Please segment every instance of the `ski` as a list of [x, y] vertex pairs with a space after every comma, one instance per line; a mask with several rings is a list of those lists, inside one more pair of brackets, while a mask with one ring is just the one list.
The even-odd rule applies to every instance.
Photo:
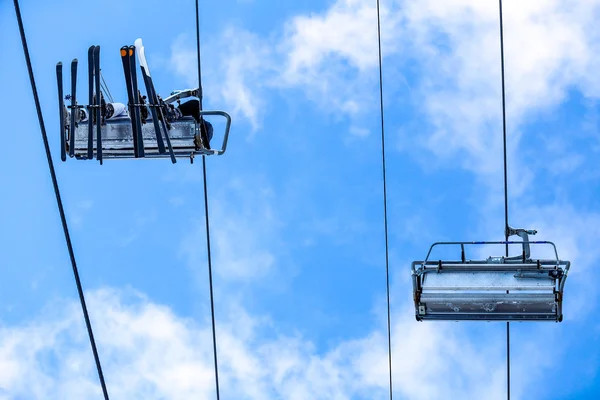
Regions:
[[126, 84], [128, 99], [128, 106], [132, 129], [132, 135], [134, 147], [134, 155], [136, 158], [143, 157], [144, 153], [143, 148], [143, 142], [139, 144], [139, 139], [137, 127], [137, 120], [135, 117], [135, 105], [133, 93], [130, 66], [130, 51], [129, 46], [123, 46], [120, 50]]
[[94, 52], [95, 46], [91, 46], [88, 50], [88, 79], [89, 93], [88, 97], [89, 101], [88, 110], [88, 150], [87, 159], [93, 159], [93, 118], [95, 114], [93, 106], [94, 100]]
[[145, 55], [145, 50], [141, 38], [138, 38], [135, 42], [135, 47], [138, 57], [148, 97], [149, 106], [151, 111], [157, 138], [157, 144], [160, 154], [165, 154], [165, 148], [161, 133], [164, 132], [167, 145], [172, 163], [176, 163], [176, 160], [170, 140], [168, 129], [165, 121], [165, 117], [162, 112], [162, 108], [154, 87]]
[[162, 135], [160, 130], [160, 126], [157, 115], [156, 106], [157, 105], [151, 89], [148, 82], [148, 77], [147, 68], [145, 68], [145, 60], [144, 49], [140, 39], [135, 40], [135, 47], [139, 62], [142, 73], [142, 75], [146, 89], [148, 100], [148, 104], [151, 112], [157, 140], [157, 144], [158, 150], [160, 154], [164, 154], [166, 150], [165, 151], [164, 143], [162, 139]]
[[129, 50], [128, 46], [123, 46], [120, 50], [121, 59], [122, 61], [125, 79], [128, 98], [128, 108], [132, 129], [132, 134], [134, 149], [134, 155], [136, 158], [140, 157], [139, 152], [138, 135], [137, 137], [136, 121], [134, 117], [133, 96], [131, 86], [131, 76], [129, 68]]
[[58, 62], [56, 66], [57, 83], [58, 91], [59, 118], [60, 122], [60, 129], [61, 151], [61, 159], [63, 162], [66, 161], [66, 152], [65, 145], [66, 147], [65, 134], [65, 127], [64, 125], [65, 121], [63, 109], [64, 109], [63, 90], [63, 81], [62, 62]]
[[141, 105], [140, 95], [137, 82], [136, 60], [135, 55], [135, 46], [131, 45], [129, 48], [129, 69], [131, 78], [131, 82], [133, 98], [135, 106], [134, 111], [134, 115], [136, 119], [137, 130], [138, 138], [138, 142], [140, 150], [140, 157], [144, 157], [145, 155], [143, 139], [143, 133], [142, 129], [143, 127], [141, 119], [141, 114], [140, 103]]
[[94, 61], [95, 83], [95, 92], [96, 90], [95, 103], [96, 129], [97, 129], [96, 150], [96, 157], [101, 165], [103, 161], [102, 154], [102, 146], [101, 127], [102, 117], [101, 113], [102, 107], [102, 97], [100, 79], [100, 46], [95, 46], [94, 51]]
[[78, 61], [76, 58], [72, 60], [71, 67], [71, 111], [70, 120], [69, 137], [70, 141], [69, 150], [69, 156], [72, 157], [74, 156], [75, 146], [76, 117], [78, 114], [79, 110], [77, 106], [76, 95], [77, 71]]

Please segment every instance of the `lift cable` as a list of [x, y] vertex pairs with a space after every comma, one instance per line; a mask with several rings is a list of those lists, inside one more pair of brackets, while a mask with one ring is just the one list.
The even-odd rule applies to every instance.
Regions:
[[109, 397], [98, 353], [88, 312], [72, 245], [58, 184], [48, 140], [38, 95], [25, 34], [18, 0], [14, 0], [14, 4], [22, 42], [24, 54], [26, 61], [38, 118], [53, 186], [55, 194], [63, 229], [70, 258], [82, 309], [94, 357], [99, 378], [105, 400], [109, 400]]
[[389, 264], [389, 251], [388, 228], [387, 201], [386, 161], [385, 154], [385, 141], [384, 118], [383, 82], [382, 54], [381, 35], [380, 1], [377, 0], [378, 43], [379, 59], [379, 83], [380, 105], [381, 127], [382, 172], [383, 178], [384, 222], [385, 246], [386, 276], [387, 313], [388, 354], [389, 380], [389, 398], [392, 400], [393, 393], [392, 370], [392, 353], [391, 330], [391, 316], [390, 293]]
[[[207, 184], [206, 161], [206, 156], [202, 155], [202, 161], [203, 169], [205, 218], [206, 224], [207, 251], [208, 267], [210, 295], [212, 332], [213, 338], [214, 370], [215, 370], [215, 387], [217, 400], [220, 400], [218, 368], [217, 346], [216, 329], [213, 287], [212, 266], [210, 239], [209, 210], [208, 205], [208, 191]], [[201, 64], [200, 39], [199, 3], [197, 0], [195, 0], [196, 10], [196, 28], [197, 50], [198, 78], [199, 90], [198, 89], [199, 108], [202, 112], [202, 104], [203, 94], [202, 87]], [[200, 116], [200, 123], [204, 124], [203, 116]]]
[[[504, 50], [503, 25], [503, 13], [502, 0], [499, 0], [499, 13], [501, 60], [502, 95], [503, 130], [503, 156], [504, 168], [503, 172], [504, 178], [504, 207], [505, 225], [504, 229], [505, 233], [505, 239], [507, 242], [509, 237], [508, 206], [508, 178], [507, 174], [508, 169], [507, 162], [507, 140], [506, 117], [506, 106], [505, 83]], [[510, 322], [506, 322], [506, 340], [507, 370], [507, 399], [510, 400]], [[509, 257], [508, 244], [506, 244], [505, 251], [506, 256]]]

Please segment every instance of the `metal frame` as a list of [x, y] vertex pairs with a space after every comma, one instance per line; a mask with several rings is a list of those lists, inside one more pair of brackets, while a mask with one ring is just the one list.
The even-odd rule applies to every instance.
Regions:
[[[74, 60], [71, 68], [72, 92], [69, 97], [72, 105], [64, 107], [64, 116], [61, 111], [61, 122], [60, 135], [62, 160], [66, 162], [66, 155], [81, 160], [97, 159], [101, 162], [105, 159], [156, 158], [170, 158], [174, 163], [176, 157], [189, 157], [192, 163], [196, 155], [222, 155], [226, 152], [231, 126], [231, 117], [226, 111], [200, 111], [201, 118], [207, 116], [220, 116], [226, 119], [225, 130], [220, 148], [205, 148], [202, 144], [202, 140], [196, 140], [201, 134], [200, 124], [190, 117], [182, 117], [174, 120], [162, 114], [161, 106], [173, 107], [169, 104], [184, 98], [198, 96], [199, 89], [189, 89], [175, 92], [164, 101], [151, 89], [149, 104], [140, 104], [141, 100], [135, 100], [138, 93], [135, 76], [136, 72], [133, 46], [124, 46], [120, 49], [127, 52], [122, 58], [129, 98], [129, 116], [120, 118], [105, 118], [101, 111], [103, 104], [100, 86], [99, 46], [91, 46], [88, 51], [89, 105], [78, 105], [76, 99], [77, 59]], [[155, 120], [142, 122], [139, 113], [143, 107], [149, 107], [151, 115], [156, 113], [161, 122], [167, 142], [173, 141], [173, 145], [169, 152], [161, 151], [162, 132], [156, 132], [156, 126], [160, 125]], [[122, 124], [128, 124], [133, 132], [128, 132], [117, 139], [124, 146], [109, 146], [117, 140], [107, 136], [112, 125], [123, 131]], [[172, 128], [194, 123], [193, 134], [188, 137], [171, 138]], [[57, 80], [59, 94], [62, 100], [62, 70], [57, 70]], [[85, 116], [79, 115], [80, 110], [87, 111]], [[93, 135], [94, 125], [96, 129], [95, 141]], [[148, 133], [152, 130], [152, 140]]]
[[[524, 241], [458, 242], [435, 242], [430, 248], [424, 261], [412, 261], [411, 266], [415, 315], [418, 321], [428, 320], [539, 321], [562, 321], [562, 303], [564, 286], [570, 267], [570, 262], [560, 260], [554, 243], [547, 241]], [[467, 260], [465, 256], [465, 245], [514, 245], [523, 245], [523, 256], [511, 257], [490, 257], [486, 260]], [[431, 253], [435, 246], [461, 246], [461, 259], [452, 261], [430, 260]], [[529, 245], [552, 245], [556, 259], [551, 260], [533, 259], [529, 258]], [[451, 284], [435, 286], [428, 285], [428, 279], [438, 283], [446, 278]], [[475, 286], [471, 283], [486, 280], [495, 280], [494, 284]], [[455, 284], [462, 279], [468, 283], [462, 286]], [[438, 277], [445, 274], [444, 278]]]
[[[226, 120], [225, 131], [220, 149], [209, 149], [199, 148], [194, 140], [195, 136], [200, 135], [200, 125], [191, 117], [185, 117], [171, 123], [172, 129], [193, 125], [193, 134], [181, 139], [171, 135], [172, 146], [175, 157], [193, 157], [197, 155], [223, 155], [227, 147], [231, 123], [231, 117], [225, 111], [202, 111], [202, 115], [211, 116], [223, 116]], [[124, 159], [135, 158], [133, 137], [131, 133], [131, 122], [129, 118], [108, 119], [102, 127], [103, 159]], [[73, 157], [80, 160], [90, 159], [88, 155], [87, 126], [82, 125], [76, 126], [73, 132], [74, 149], [72, 147]], [[143, 125], [144, 131], [145, 154], [143, 158], [170, 158], [169, 153], [159, 153], [157, 146], [155, 133], [149, 131], [154, 129], [153, 123], [149, 121]], [[127, 129], [128, 133], [126, 137], [110, 138], [108, 132], [111, 126], [117, 129]], [[112, 143], [117, 142], [124, 144], [116, 148], [110, 148]], [[94, 145], [91, 150], [93, 155], [98, 151]]]

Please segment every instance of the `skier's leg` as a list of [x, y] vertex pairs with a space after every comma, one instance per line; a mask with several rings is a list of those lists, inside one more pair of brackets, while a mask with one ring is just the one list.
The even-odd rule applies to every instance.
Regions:
[[201, 118], [199, 107], [199, 100], [190, 100], [180, 104], [178, 108], [183, 116], [192, 116], [200, 126], [200, 130], [201, 134], [202, 144], [205, 149], [210, 149], [210, 141], [213, 135], [213, 128], [211, 124], [207, 121]]

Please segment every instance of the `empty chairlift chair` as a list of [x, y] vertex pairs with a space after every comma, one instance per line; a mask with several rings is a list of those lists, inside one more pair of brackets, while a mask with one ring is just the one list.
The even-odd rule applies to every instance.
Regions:
[[[509, 228], [509, 235], [519, 235], [524, 241], [478, 242], [440, 242], [432, 244], [424, 261], [414, 261], [411, 266], [416, 319], [420, 321], [427, 320], [451, 320], [455, 321], [468, 320], [497, 321], [563, 321], [562, 306], [564, 284], [570, 267], [570, 262], [560, 260], [554, 243], [546, 241], [529, 241], [528, 235], [537, 232]], [[465, 258], [465, 247], [480, 245], [497, 245], [499, 252], [504, 252], [507, 245], [521, 245], [523, 254], [515, 257], [494, 256], [483, 260], [470, 260]], [[433, 248], [442, 246], [455, 246], [460, 253], [460, 260], [430, 260]], [[530, 256], [530, 245], [546, 245], [552, 247], [555, 258], [549, 259], [535, 259]]]

